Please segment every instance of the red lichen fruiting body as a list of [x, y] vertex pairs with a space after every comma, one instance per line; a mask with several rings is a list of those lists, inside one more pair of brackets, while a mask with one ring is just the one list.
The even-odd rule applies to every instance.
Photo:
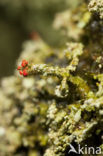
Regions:
[[23, 72], [21, 70], [19, 71], [20, 75], [23, 75]]
[[21, 66], [18, 66], [17, 70], [21, 70]]
[[24, 68], [23, 72], [23, 76], [28, 76], [28, 74], [26, 70]]
[[25, 60], [23, 60], [21, 64], [22, 67], [26, 67], [27, 64], [28, 66], [28, 62]]

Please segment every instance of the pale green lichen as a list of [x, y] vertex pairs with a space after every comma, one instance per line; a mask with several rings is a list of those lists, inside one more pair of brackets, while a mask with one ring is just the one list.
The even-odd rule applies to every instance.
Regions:
[[84, 29], [88, 24], [91, 18], [91, 13], [88, 11], [87, 4], [86, 4], [83, 2], [79, 4], [78, 7], [74, 8], [71, 8], [61, 13], [57, 13], [53, 24], [56, 29], [60, 29], [63, 35], [68, 37], [71, 41], [71, 39], [78, 41], [80, 37], [80, 36], [84, 34]]
[[[67, 35], [69, 40], [67, 46], [55, 48], [49, 46], [39, 38], [37, 41], [29, 41], [24, 44], [23, 52], [17, 62], [18, 66], [22, 59], [27, 59], [29, 63], [28, 77], [25, 78], [19, 77], [16, 70], [14, 76], [1, 79], [0, 96], [0, 156], [67, 156], [70, 147], [70, 143], [77, 148], [78, 144], [83, 146], [85, 145], [96, 147], [96, 146], [101, 147], [103, 152], [103, 80], [103, 71], [102, 62], [103, 58], [102, 54], [103, 46], [102, 40], [103, 42], [102, 22], [95, 15], [88, 12], [86, 3], [70, 10], [71, 16], [69, 17], [69, 22], [65, 27], [70, 29]], [[77, 23], [73, 22], [76, 31], [78, 28], [78, 22], [81, 33], [76, 33], [77, 38], [74, 38], [76, 32], [72, 32], [73, 28], [69, 28], [72, 25], [72, 21], [77, 16]], [[75, 14], [72, 20], [70, 18]], [[77, 11], [78, 9], [78, 14], [76, 15]]]
[[103, 17], [103, 1], [101, 0], [91, 0], [89, 4], [89, 10], [93, 12], [99, 13], [101, 20]]

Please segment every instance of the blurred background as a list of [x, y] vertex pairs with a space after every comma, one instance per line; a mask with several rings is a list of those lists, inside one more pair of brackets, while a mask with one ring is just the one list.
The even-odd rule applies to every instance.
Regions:
[[[22, 49], [22, 44], [25, 40], [29, 40], [32, 39], [32, 34], [36, 32], [38, 32], [42, 39], [49, 44], [53, 46], [58, 46], [64, 42], [65, 42], [62, 37], [59, 31], [55, 30], [53, 27], [53, 21], [56, 13], [66, 9], [71, 5], [76, 5], [76, 1], [74, 0], [0, 0], [0, 78], [4, 76], [7, 76], [12, 74], [14, 69], [15, 69], [15, 62], [16, 60], [19, 56]], [[75, 3], [72, 2], [75, 1]]]

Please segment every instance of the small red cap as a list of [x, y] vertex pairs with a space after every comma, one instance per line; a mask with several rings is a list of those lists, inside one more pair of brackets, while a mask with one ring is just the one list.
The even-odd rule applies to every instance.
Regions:
[[24, 67], [29, 64], [28, 63], [26, 60], [23, 60], [21, 64], [22, 67]]
[[20, 75], [23, 75], [23, 72], [21, 70], [19, 71]]
[[21, 66], [18, 66], [17, 70], [21, 70]]
[[28, 74], [26, 70], [24, 68], [23, 72], [23, 76], [27, 76]]

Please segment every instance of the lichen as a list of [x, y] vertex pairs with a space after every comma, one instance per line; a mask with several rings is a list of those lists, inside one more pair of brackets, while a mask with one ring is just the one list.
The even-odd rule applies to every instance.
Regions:
[[[0, 95], [0, 141], [0, 155], [3, 156], [68, 156], [69, 154], [70, 143], [77, 148], [78, 144], [82, 145], [86, 145], [94, 147], [101, 147], [103, 153], [103, 80], [103, 67], [102, 63], [103, 57], [103, 36], [102, 25], [103, 23], [99, 16], [91, 13], [87, 10], [88, 2], [83, 2], [75, 8], [72, 8], [63, 14], [59, 14], [60, 17], [68, 15], [68, 11], [72, 16], [68, 16], [68, 21], [64, 27], [68, 30], [66, 44], [61, 47], [56, 48], [46, 44], [41, 38], [26, 42], [23, 46], [23, 50], [16, 64], [17, 68], [14, 73], [14, 75], [1, 80]], [[22, 72], [26, 71], [27, 74], [23, 73], [20, 76], [18, 70]], [[74, 33], [78, 28], [80, 33]], [[72, 23], [75, 27], [71, 28]]]
[[95, 12], [99, 14], [101, 19], [103, 18], [103, 1], [101, 0], [91, 0], [89, 4], [89, 9], [90, 11]]

